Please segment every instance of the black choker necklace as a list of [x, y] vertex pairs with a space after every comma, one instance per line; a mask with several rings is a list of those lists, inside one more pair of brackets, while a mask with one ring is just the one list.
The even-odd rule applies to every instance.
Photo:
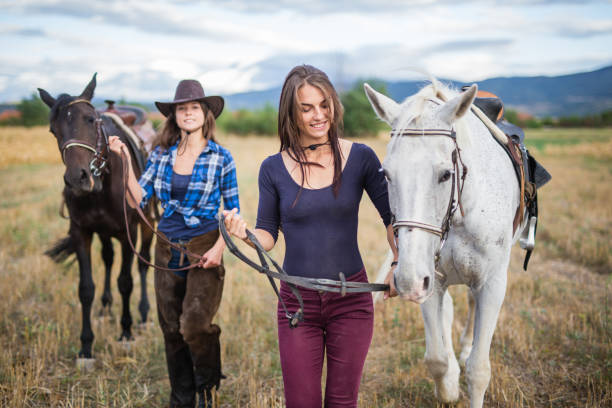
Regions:
[[312, 144], [305, 147], [302, 147], [303, 150], [309, 149], [313, 151], [315, 150], [319, 147], [325, 145], [329, 145], [330, 143], [328, 140], [327, 142], [315, 144]]

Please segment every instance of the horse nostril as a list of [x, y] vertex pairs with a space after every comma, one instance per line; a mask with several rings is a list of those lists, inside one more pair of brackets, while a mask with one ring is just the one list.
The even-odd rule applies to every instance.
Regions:
[[80, 178], [81, 182], [88, 182], [89, 177], [85, 169], [82, 169]]
[[427, 291], [429, 287], [429, 283], [430, 279], [429, 277], [425, 277], [423, 281], [423, 290], [426, 291]]

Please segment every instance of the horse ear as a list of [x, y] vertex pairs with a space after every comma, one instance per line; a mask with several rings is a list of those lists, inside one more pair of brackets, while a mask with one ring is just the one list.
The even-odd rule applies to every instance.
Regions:
[[39, 92], [39, 94], [42, 100], [49, 108], [53, 107], [56, 101], [56, 99], [51, 96], [46, 90], [39, 88], [37, 88]]
[[92, 80], [90, 82], [79, 97], [80, 98], [86, 99], [90, 101], [93, 97], [94, 92], [96, 85], [96, 79], [97, 73], [94, 73]]
[[400, 110], [399, 104], [388, 97], [376, 91], [366, 83], [364, 83], [364, 89], [367, 97], [372, 107], [379, 118], [393, 127], [393, 122], [398, 118]]
[[445, 103], [440, 110], [440, 115], [441, 119], [450, 125], [465, 114], [469, 109], [476, 96], [478, 89], [478, 85], [474, 84], [464, 92]]

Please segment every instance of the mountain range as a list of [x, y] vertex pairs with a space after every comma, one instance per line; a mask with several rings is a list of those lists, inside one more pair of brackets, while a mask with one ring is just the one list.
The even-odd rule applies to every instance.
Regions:
[[[494, 93], [501, 98], [507, 109], [512, 109], [538, 117], [544, 117], [549, 116], [556, 117], [593, 114], [612, 109], [612, 65], [594, 71], [558, 76], [510, 77], [491, 78], [477, 82], [479, 89]], [[265, 90], [233, 94], [224, 96], [229, 110], [246, 109], [258, 109], [268, 104], [277, 107], [281, 88], [275, 87]], [[415, 93], [427, 83], [423, 81], [379, 81], [386, 84], [388, 95], [396, 101], [401, 101]], [[470, 85], [472, 82], [461, 82], [449, 79], [439, 79], [444, 83], [460, 88], [465, 85]]]
[[[574, 115], [581, 116], [598, 113], [612, 109], [612, 65], [597, 70], [560, 76], [506, 77], [491, 78], [477, 82], [479, 89], [494, 93], [502, 99], [506, 108], [529, 114], [538, 117], [565, 117]], [[224, 95], [227, 110], [245, 109], [250, 110], [263, 108], [267, 103], [277, 108], [281, 90], [280, 86], [262, 90]], [[386, 85], [388, 95], [396, 101], [402, 101], [407, 97], [415, 93], [426, 84], [426, 81], [391, 81], [377, 80]], [[443, 82], [457, 88], [471, 84], [471, 82], [462, 82], [449, 79], [439, 79]], [[16, 108], [14, 103], [0, 104], [0, 112]], [[153, 112], [157, 111], [156, 106], [150, 101], [139, 103]], [[104, 106], [105, 97], [97, 96], [93, 101], [96, 106]]]

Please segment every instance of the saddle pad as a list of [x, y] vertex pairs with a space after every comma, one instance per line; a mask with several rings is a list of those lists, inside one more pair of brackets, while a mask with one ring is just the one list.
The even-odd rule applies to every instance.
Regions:
[[132, 129], [125, 125], [122, 119], [117, 115], [113, 113], [109, 112], [105, 112], [101, 115], [107, 117], [113, 121], [115, 125], [124, 131], [128, 137], [130, 146], [134, 152], [137, 160], [136, 164], [140, 171], [144, 171], [144, 161], [145, 151], [143, 141], [136, 135]]

